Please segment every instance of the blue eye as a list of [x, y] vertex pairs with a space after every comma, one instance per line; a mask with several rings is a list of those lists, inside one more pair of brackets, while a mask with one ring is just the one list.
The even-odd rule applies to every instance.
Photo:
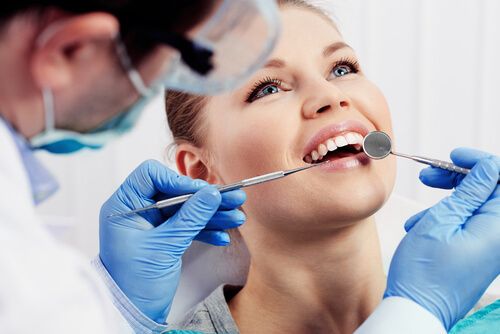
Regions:
[[247, 97], [246, 102], [250, 103], [260, 98], [280, 92], [282, 90], [280, 87], [282, 84], [281, 80], [269, 78], [265, 78], [265, 79], [259, 82], [254, 86], [250, 92]]
[[342, 66], [338, 66], [333, 69], [333, 73], [336, 77], [340, 77], [348, 74], [352, 72], [351, 68], [345, 65], [340, 65]]
[[342, 59], [334, 64], [332, 68], [331, 73], [335, 77], [340, 77], [359, 72], [359, 65], [357, 61], [349, 59], [345, 58], [347, 59]]
[[280, 90], [277, 86], [273, 84], [265, 87], [258, 91], [255, 97], [258, 98], [268, 95], [274, 94], [280, 91]]

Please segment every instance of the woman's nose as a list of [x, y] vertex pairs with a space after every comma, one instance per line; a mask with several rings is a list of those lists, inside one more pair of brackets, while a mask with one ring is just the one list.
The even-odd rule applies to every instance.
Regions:
[[350, 102], [347, 96], [334, 84], [326, 80], [319, 83], [312, 85], [303, 93], [307, 95], [307, 97], [303, 103], [302, 110], [303, 117], [309, 119], [319, 117], [320, 114], [328, 112], [335, 112], [345, 110], [350, 106]]

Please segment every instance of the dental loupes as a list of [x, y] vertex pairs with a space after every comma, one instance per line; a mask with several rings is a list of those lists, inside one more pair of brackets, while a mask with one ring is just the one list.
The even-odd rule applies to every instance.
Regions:
[[[409, 155], [392, 151], [392, 142], [390, 137], [385, 133], [381, 131], [373, 131], [364, 137], [363, 144], [363, 150], [368, 157], [376, 160], [385, 158], [390, 154], [400, 157], [410, 159], [414, 161], [450, 171], [463, 174], [469, 174], [470, 169], [460, 167], [450, 162], [419, 156]], [[499, 184], [500, 182], [500, 176], [499, 178]]]
[[[315, 167], [319, 166], [327, 162], [326, 160], [325, 162], [309, 165], [288, 170], [278, 171], [254, 177], [242, 180], [238, 182], [230, 184], [217, 186], [217, 188], [221, 193], [230, 191], [267, 182], [279, 179], [289, 175]], [[151, 205], [126, 212], [112, 214], [107, 217], [112, 217], [130, 215], [153, 209], [161, 209], [186, 202], [194, 194], [187, 194], [179, 196], [159, 201]]]

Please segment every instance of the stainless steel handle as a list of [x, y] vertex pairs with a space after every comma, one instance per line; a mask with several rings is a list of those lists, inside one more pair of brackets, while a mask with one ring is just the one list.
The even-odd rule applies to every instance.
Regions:
[[462, 174], [466, 174], [470, 173], [470, 169], [460, 167], [450, 162], [443, 161], [439, 160], [434, 160], [432, 164], [432, 166], [440, 168], [454, 172], [460, 173]]
[[[460, 167], [450, 162], [418, 156], [414, 156], [401, 153], [397, 152], [390, 152], [395, 155], [406, 158], [425, 164], [435, 167], [454, 172], [462, 174], [468, 174], [471, 170], [466, 168]], [[500, 174], [499, 177], [497, 184], [500, 184]]]

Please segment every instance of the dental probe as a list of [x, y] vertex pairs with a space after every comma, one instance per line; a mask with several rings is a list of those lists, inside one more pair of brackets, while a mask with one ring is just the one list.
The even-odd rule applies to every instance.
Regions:
[[[319, 163], [287, 170], [278, 171], [254, 177], [246, 179], [230, 184], [224, 185], [220, 185], [216, 187], [221, 193], [230, 191], [267, 182], [279, 179], [289, 175], [315, 167], [320, 166], [328, 161], [323, 162]], [[112, 217], [130, 215], [153, 209], [161, 209], [186, 202], [193, 194], [191, 193], [159, 201], [151, 205], [141, 208], [121, 213], [115, 213], [108, 216], [108, 217]]]
[[[390, 137], [385, 133], [381, 131], [373, 131], [364, 137], [362, 147], [363, 145], [363, 151], [371, 158], [376, 160], [386, 158], [389, 154], [413, 160], [414, 161], [450, 171], [463, 174], [469, 174], [470, 169], [460, 167], [450, 162], [419, 156], [409, 155], [392, 151], [392, 142]], [[500, 184], [500, 175], [498, 183]]]

